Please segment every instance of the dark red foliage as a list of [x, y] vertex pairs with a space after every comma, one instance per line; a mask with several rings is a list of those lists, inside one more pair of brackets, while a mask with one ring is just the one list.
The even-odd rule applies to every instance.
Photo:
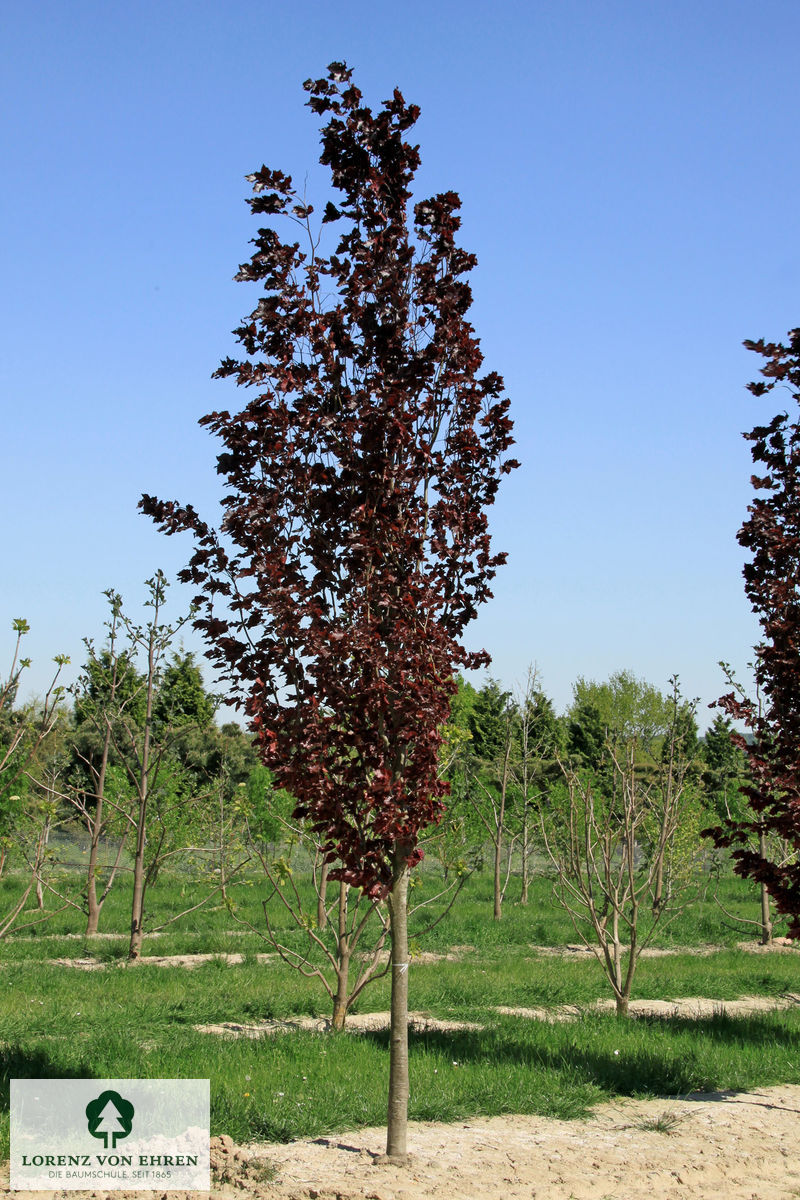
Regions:
[[[737, 872], [765, 883], [779, 911], [791, 916], [790, 937], [800, 937], [800, 861], [785, 864], [769, 860], [752, 848], [753, 835], [772, 832], [787, 840], [800, 858], [800, 419], [781, 412], [765, 425], [758, 425], [747, 435], [754, 463], [762, 465], [751, 481], [758, 495], [748, 509], [749, 515], [737, 538], [753, 555], [744, 568], [745, 590], [762, 628], [763, 639], [755, 651], [755, 672], [761, 706], [732, 692], [717, 702], [731, 716], [744, 723], [753, 740], [733, 735], [748, 757], [751, 784], [744, 789], [754, 812], [753, 818], [710, 831], [718, 845], [732, 846]], [[746, 347], [759, 353], [767, 360], [760, 373], [769, 381], [749, 384], [750, 391], [758, 397], [772, 390], [778, 382], [785, 385], [796, 402], [800, 403], [800, 328], [789, 332], [789, 345], [746, 342]]]
[[[340, 863], [331, 874], [377, 895], [391, 887], [395, 850], [410, 864], [419, 861], [418, 832], [439, 817], [447, 787], [438, 777], [439, 730], [448, 715], [455, 668], [489, 662], [485, 652], [469, 654], [460, 640], [505, 556], [491, 553], [486, 511], [495, 498], [500, 476], [518, 464], [502, 457], [513, 441], [501, 377], [479, 374], [483, 355], [466, 314], [472, 299], [465, 277], [477, 260], [456, 246], [460, 198], [449, 191], [408, 208], [419, 149], [403, 139], [419, 114], [397, 90], [376, 114], [365, 105], [346, 65], [333, 63], [326, 79], [305, 83], [311, 110], [328, 117], [320, 139], [337, 197], [326, 204], [321, 224], [337, 234], [331, 255], [322, 258], [311, 222], [314, 207], [296, 194], [290, 177], [264, 166], [252, 175], [251, 210], [272, 220], [253, 240], [256, 251], [235, 278], [261, 284], [262, 296], [236, 333], [247, 358], [225, 360], [215, 375], [254, 389], [253, 399], [237, 413], [216, 412], [202, 419], [224, 443], [216, 467], [227, 483], [219, 535], [190, 508], [144, 496], [140, 505], [168, 533], [191, 530], [197, 547], [181, 578], [196, 584], [208, 654], [245, 707], [265, 760]], [[282, 241], [272, 225], [292, 221], [303, 242]]]

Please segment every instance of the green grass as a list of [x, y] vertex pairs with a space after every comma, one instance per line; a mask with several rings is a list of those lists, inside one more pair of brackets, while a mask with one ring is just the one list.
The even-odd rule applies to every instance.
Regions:
[[[239, 968], [204, 967], [195, 972], [134, 970], [73, 977], [73, 987], [56, 968], [10, 967], [0, 1011], [5, 1037], [0, 1053], [0, 1106], [7, 1110], [9, 1077], [209, 1077], [212, 1081], [212, 1134], [227, 1133], [237, 1140], [260, 1139], [279, 1141], [384, 1121], [388, 1037], [387, 1033], [330, 1035], [295, 1032], [254, 1041], [222, 1039], [193, 1031], [192, 1023], [231, 1016], [231, 971], [239, 994], [246, 991], [264, 997], [264, 1011], [291, 1013], [300, 999], [300, 990], [276, 1004], [279, 990]], [[745, 1088], [800, 1080], [800, 1011], [742, 1019], [620, 1021], [612, 1016], [591, 1014], [572, 1024], [553, 1025], [481, 1013], [482, 1031], [415, 1032], [411, 1034], [411, 1119], [452, 1121], [480, 1114], [534, 1113], [565, 1118], [583, 1116], [595, 1102], [612, 1095], [656, 1095]], [[14, 1006], [12, 992], [28, 1003]]]
[[[388, 1065], [387, 1034], [322, 1035], [296, 1031], [260, 1041], [223, 1039], [195, 1031], [194, 1025], [330, 1014], [330, 1004], [321, 987], [276, 961], [259, 965], [254, 955], [270, 948], [215, 900], [145, 943], [145, 955], [242, 952], [246, 961], [230, 967], [219, 958], [194, 970], [127, 965], [128, 880], [123, 878], [102, 912], [101, 929], [121, 936], [85, 940], [82, 915], [73, 908], [0, 944], [0, 1155], [8, 1155], [8, 1080], [19, 1077], [199, 1077], [212, 1079], [212, 1131], [246, 1139], [281, 1140], [384, 1122]], [[411, 1037], [411, 1118], [444, 1121], [513, 1112], [577, 1118], [608, 1095], [678, 1095], [694, 1090], [738, 1089], [800, 1080], [800, 1009], [742, 1019], [622, 1021], [593, 1012], [570, 1024], [552, 1025], [497, 1015], [495, 1006], [590, 1005], [611, 992], [595, 958], [538, 957], [530, 947], [578, 940], [565, 913], [552, 905], [550, 881], [535, 878], [527, 907], [515, 902], [518, 886], [512, 879], [502, 921], [491, 920], [491, 881], [484, 875], [471, 878], [449, 915], [420, 944], [420, 949], [444, 952], [455, 946], [468, 947], [457, 961], [412, 962], [410, 1007], [437, 1017], [477, 1021], [482, 1031], [416, 1032]], [[800, 991], [800, 972], [795, 954], [755, 956], [731, 947], [748, 934], [730, 924], [707, 895], [655, 939], [656, 944], [688, 947], [711, 943], [724, 948], [706, 958], [688, 952], [640, 961], [633, 996], [660, 1000], [703, 995], [717, 1000]], [[161, 878], [150, 894], [151, 923], [158, 923], [195, 898], [200, 884], [181, 876]], [[260, 927], [264, 884], [255, 877], [230, 889], [239, 914]], [[720, 886], [726, 908], [754, 917], [758, 907], [753, 887], [728, 878]], [[355, 1011], [388, 1009], [390, 984], [384, 979], [362, 994]], [[45, 961], [89, 954], [106, 962], [106, 970], [88, 973]], [[305, 940], [276, 905], [273, 920], [288, 944], [301, 948]], [[411, 900], [432, 895], [439, 886], [430, 870]], [[412, 917], [412, 934], [440, 910], [433, 906]], [[13, 876], [0, 879], [0, 906], [18, 885]]]
[[[410, 935], [424, 950], [445, 951], [454, 945], [471, 945], [486, 956], [505, 956], [510, 946], [528, 949], [531, 944], [556, 946], [579, 939], [566, 912], [553, 901], [551, 880], [539, 874], [532, 879], [528, 905], [519, 904], [519, 880], [511, 877], [501, 922], [491, 920], [491, 877], [486, 871], [470, 878], [448, 915], [426, 934], [422, 932], [441, 913], [446, 901], [420, 909], [410, 919]], [[268, 891], [262, 878], [255, 872], [228, 888], [238, 922], [215, 893], [204, 906], [165, 928], [156, 939], [145, 940], [144, 954], [163, 954], [263, 950], [270, 948], [246, 923], [263, 930], [262, 900]], [[732, 946], [738, 941], [756, 937], [753, 927], [738, 926], [724, 916], [706, 879], [703, 892], [670, 923], [658, 927], [652, 944], [659, 946], [696, 946], [708, 943]], [[52, 957], [80, 954], [86, 917], [70, 906], [42, 923], [22, 931], [0, 944], [1, 959], [43, 956], [40, 941]], [[146, 928], [155, 928], [212, 890], [208, 879], [183, 875], [162, 878], [148, 891]], [[100, 932], [120, 935], [113, 941], [104, 937], [92, 943], [92, 952], [107, 958], [126, 955], [125, 938], [130, 920], [130, 876], [122, 875], [112, 890], [101, 913]], [[754, 919], [759, 909], [754, 885], [729, 875], [717, 885], [720, 902], [733, 914]], [[299, 949], [306, 941], [275, 899], [270, 906], [274, 925], [289, 946]], [[425, 863], [420, 877], [423, 883], [411, 893], [411, 905], [438, 892], [442, 886], [433, 864]], [[4, 912], [20, 887], [20, 877], [6, 873], [0, 880], [0, 913]], [[81, 877], [75, 871], [62, 873], [58, 886], [79, 901]], [[296, 871], [302, 895], [310, 911], [315, 911], [310, 889], [303, 883], [301, 863]], [[648, 931], [647, 912], [643, 913], [642, 934]], [[54, 897], [47, 896], [48, 909], [58, 907]], [[335, 885], [331, 885], [330, 900], [335, 898]]]

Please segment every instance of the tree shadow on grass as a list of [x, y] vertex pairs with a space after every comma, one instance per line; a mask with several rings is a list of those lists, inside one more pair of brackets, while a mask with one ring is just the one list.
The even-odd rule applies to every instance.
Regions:
[[[743, 1046], [756, 1046], [778, 1043], [787, 1048], [800, 1048], [800, 1028], [791, 1028], [786, 1025], [787, 1010], [769, 1010], [761, 1014], [738, 1016], [717, 1012], [706, 1017], [654, 1016], [642, 1016], [631, 1019], [633, 1027], [647, 1029], [677, 1036], [702, 1036], [714, 1041]], [[618, 1020], [612, 1016], [612, 1021]]]
[[82, 1059], [66, 1068], [42, 1048], [27, 1049], [22, 1046], [0, 1046], [0, 1111], [7, 1112], [10, 1106], [10, 1079], [53, 1079], [94, 1078], [96, 1074], [89, 1062]]
[[[719, 1064], [714, 1049], [722, 1044], [745, 1051], [777, 1044], [783, 1052], [800, 1050], [800, 1030], [786, 1029], [771, 1015], [734, 1018], [718, 1014], [705, 1018], [649, 1017], [626, 1021], [596, 1015], [565, 1025], [533, 1025], [522, 1018], [507, 1018], [480, 1031], [410, 1030], [409, 1043], [411, 1056], [428, 1052], [456, 1061], [466, 1067], [488, 1063], [559, 1075], [566, 1081], [589, 1083], [608, 1093], [623, 1095], [683, 1095], [694, 1092], [718, 1093], [726, 1090], [734, 1070], [741, 1077], [740, 1065], [732, 1054], [726, 1058], [729, 1066]], [[369, 1031], [360, 1035], [385, 1048], [389, 1044], [387, 1031]], [[752, 1087], [764, 1085], [762, 1080], [753, 1082]]]

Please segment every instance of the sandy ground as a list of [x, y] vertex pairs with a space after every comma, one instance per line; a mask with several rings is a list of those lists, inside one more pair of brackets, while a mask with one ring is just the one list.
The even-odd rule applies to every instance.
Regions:
[[[282, 1145], [235, 1146], [229, 1138], [212, 1139], [213, 1197], [249, 1200], [635, 1200], [786, 1200], [800, 1196], [800, 1086], [784, 1086], [747, 1093], [694, 1094], [678, 1099], [616, 1101], [598, 1107], [588, 1119], [568, 1122], [538, 1117], [481, 1118], [453, 1125], [411, 1124], [409, 1130], [410, 1159], [404, 1167], [377, 1161], [384, 1148], [384, 1130], [374, 1129]], [[100, 1192], [57, 1192], [62, 1197], [114, 1200], [201, 1198], [201, 1193]], [[21, 1200], [43, 1200], [56, 1192], [17, 1192]], [[7, 1190], [7, 1170], [0, 1183]]]
[[318, 1197], [322, 1200], [510, 1200], [686, 1200], [783, 1200], [800, 1195], [800, 1087], [785, 1086], [751, 1093], [696, 1095], [679, 1100], [625, 1101], [603, 1105], [586, 1121], [566, 1122], [534, 1117], [478, 1119], [452, 1126], [421, 1124], [409, 1128], [410, 1164], [403, 1168], [375, 1163], [384, 1143], [384, 1130], [365, 1130], [358, 1134], [269, 1148], [269, 1156], [280, 1173], [269, 1195], [294, 1200]]
[[[199, 1032], [231, 1037], [244, 1037], [253, 1039], [296, 1030], [309, 1030], [313, 1032], [326, 1032], [330, 1027], [330, 1021], [326, 1018], [306, 1016], [299, 1016], [294, 1018], [251, 1023], [225, 1022], [217, 1024], [195, 1025], [194, 1029]], [[409, 1025], [416, 1030], [458, 1031], [463, 1030], [479, 1030], [483, 1028], [481, 1024], [467, 1021], [441, 1020], [424, 1013], [409, 1012]], [[349, 1014], [346, 1022], [347, 1030], [351, 1032], [375, 1031], [390, 1028], [390, 1012], [384, 1012]]]
[[[800, 1006], [800, 994], [786, 993], [779, 996], [745, 996], [730, 1000], [716, 1000], [703, 997], [693, 997], [664, 1000], [650, 1000], [632, 999], [629, 1003], [629, 1012], [632, 1017], [652, 1017], [694, 1019], [711, 1017], [717, 1014], [732, 1017], [741, 1017], [763, 1012], [787, 1009]], [[577, 1019], [584, 1011], [615, 1012], [615, 1001], [611, 999], [600, 999], [587, 1008], [570, 1005], [565, 1005], [549, 1008], [529, 1008], [498, 1006], [493, 1010], [503, 1015], [518, 1016], [530, 1019], [551, 1021], [567, 1021]]]
[[[245, 955], [236, 952], [223, 954], [215, 953], [203, 953], [162, 956], [149, 955], [141, 958], [132, 964], [125, 959], [116, 960], [113, 965], [94, 958], [60, 958], [44, 960], [50, 965], [65, 966], [85, 970], [102, 970], [111, 965], [116, 967], [143, 966], [180, 967], [191, 969], [213, 961], [220, 961], [229, 966], [242, 964], [245, 960]], [[260, 963], [277, 961], [278, 955], [271, 953], [260, 953], [253, 956], [254, 960]]]

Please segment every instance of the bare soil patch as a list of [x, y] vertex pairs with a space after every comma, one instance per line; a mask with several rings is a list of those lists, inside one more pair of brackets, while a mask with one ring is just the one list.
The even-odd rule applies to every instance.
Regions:
[[[146, 955], [140, 958], [135, 965], [175, 966], [190, 969], [210, 961], [219, 961], [229, 965], [237, 965], [245, 961], [245, 955], [238, 952], [212, 952], [204, 953], [165, 955]], [[126, 964], [128, 959], [119, 959], [112, 964], [88, 955], [87, 957], [62, 957], [45, 960], [49, 965], [57, 965], [86, 970], [104, 969], [110, 965]], [[454, 947], [446, 953], [423, 952], [413, 957], [414, 964], [444, 961], [460, 961], [465, 951], [474, 950], [474, 947]], [[279, 957], [278, 953], [261, 953], [249, 956], [251, 961], [264, 962], [275, 962]]]
[[[800, 1155], [797, 1133], [800, 1122], [800, 1086], [786, 1085], [744, 1093], [693, 1094], [677, 1099], [621, 1100], [599, 1106], [587, 1120], [565, 1121], [529, 1116], [479, 1118], [452, 1125], [413, 1122], [409, 1129], [410, 1160], [404, 1167], [376, 1162], [384, 1149], [384, 1130], [372, 1129], [289, 1144], [236, 1147], [229, 1137], [212, 1139], [213, 1196], [219, 1200], [423, 1200], [717, 1200], [796, 1200], [800, 1192]], [[144, 1200], [154, 1192], [68, 1192], [77, 1200]], [[54, 1192], [19, 1193], [20, 1200], [52, 1200]], [[170, 1200], [202, 1200], [205, 1194], [170, 1192]], [[7, 1168], [0, 1183], [4, 1191], [8, 1185]]]
[[[719, 944], [706, 943], [694, 946], [659, 947], [652, 946], [646, 947], [640, 952], [642, 958], [655, 958], [689, 954], [700, 957], [707, 957], [730, 948]], [[528, 948], [537, 956], [575, 959], [596, 956], [595, 949], [582, 943], [569, 943], [561, 946], [549, 946], [530, 944]], [[779, 936], [765, 946], [756, 941], [738, 941], [735, 948], [751, 953], [800, 953], [800, 942]], [[627, 951], [630, 947], [624, 946], [623, 950]]]
[[[328, 1018], [300, 1016], [290, 1019], [250, 1023], [223, 1022], [219, 1024], [195, 1025], [196, 1031], [220, 1036], [256, 1038], [300, 1030], [309, 1030], [313, 1032], [327, 1032], [332, 1025]], [[413, 1012], [409, 1014], [410, 1028], [422, 1031], [429, 1030], [446, 1031], [480, 1030], [483, 1026], [473, 1022], [437, 1019], [423, 1013]], [[347, 1016], [346, 1027], [348, 1032], [370, 1032], [388, 1029], [390, 1024], [390, 1012], [351, 1014]]]
[[750, 1093], [719, 1093], [653, 1101], [620, 1101], [601, 1106], [588, 1120], [567, 1122], [529, 1116], [479, 1119], [452, 1126], [419, 1123], [410, 1129], [411, 1162], [405, 1168], [374, 1164], [383, 1149], [384, 1130], [367, 1130], [357, 1134], [269, 1148], [269, 1155], [280, 1171], [273, 1194], [295, 1200], [373, 1198], [377, 1200], [532, 1200], [699, 1200], [764, 1200], [787, 1200], [800, 1190], [800, 1157], [796, 1138], [800, 1113], [800, 1087], [781, 1087]]
[[[163, 967], [179, 967], [191, 969], [208, 962], [219, 961], [229, 966], [242, 964], [247, 956], [241, 953], [200, 953], [193, 954], [154, 956], [144, 956], [134, 962], [127, 959], [120, 959], [110, 963], [90, 957], [82, 958], [72, 958], [66, 957], [45, 960], [48, 964], [84, 970], [101, 970], [111, 966], [134, 966], [153, 965]], [[251, 960], [262, 963], [276, 961], [278, 954], [263, 953], [251, 956]]]
[[[652, 1000], [632, 999], [629, 1004], [630, 1017], [648, 1017], [700, 1019], [718, 1015], [742, 1017], [764, 1012], [789, 1009], [800, 1005], [800, 994], [786, 993], [780, 996], [745, 996], [732, 1000], [721, 1001], [703, 997], [693, 997], [665, 1000]], [[613, 1012], [615, 1007], [614, 999], [600, 999], [588, 1008], [569, 1005], [546, 1008], [527, 1008], [498, 1006], [493, 1009], [500, 1014], [553, 1022], [574, 1020], [587, 1011]]]

